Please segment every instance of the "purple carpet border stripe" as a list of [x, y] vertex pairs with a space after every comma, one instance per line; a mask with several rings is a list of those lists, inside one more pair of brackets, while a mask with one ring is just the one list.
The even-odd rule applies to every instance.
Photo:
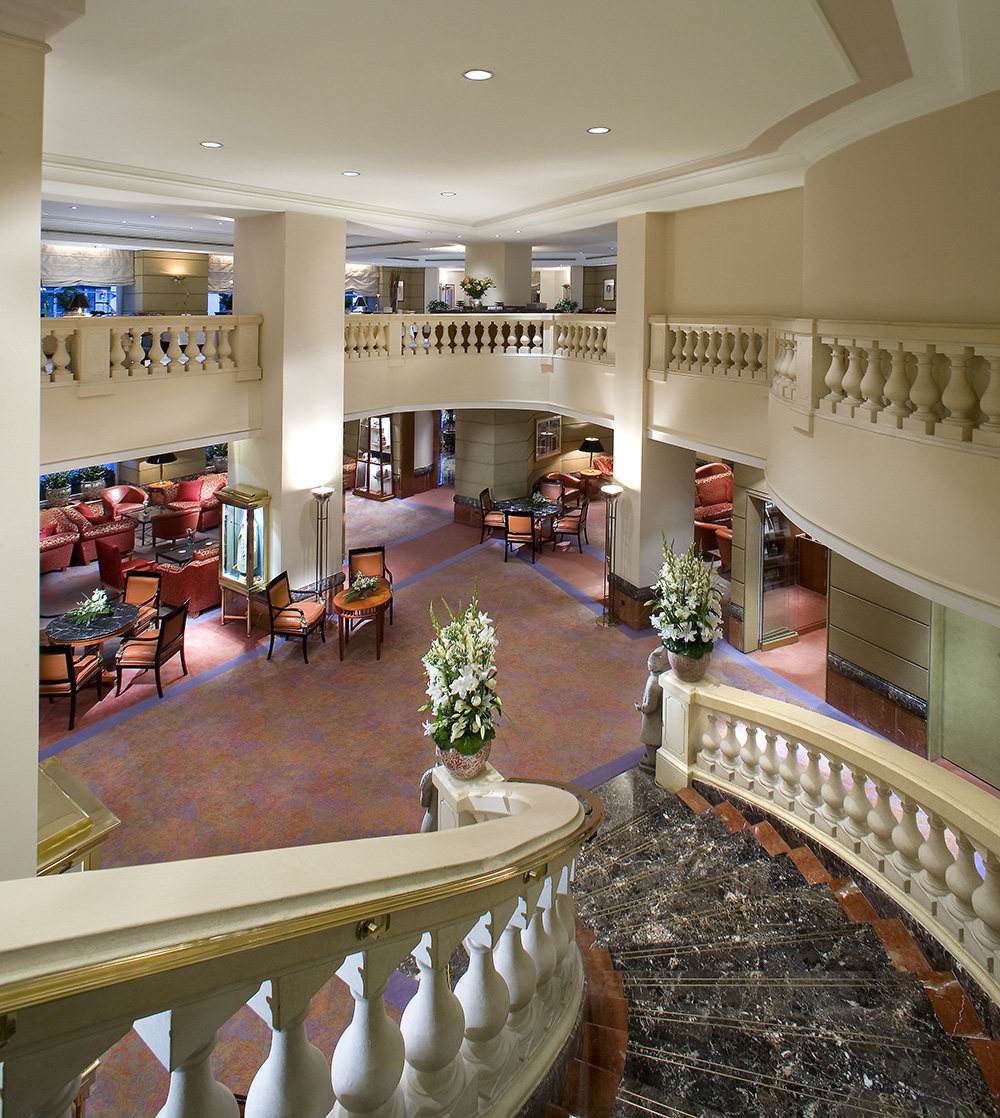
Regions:
[[418, 984], [416, 979], [397, 970], [391, 974], [385, 988], [384, 997], [389, 1004], [398, 1010], [403, 1011], [416, 993]]
[[645, 752], [645, 746], [640, 746], [619, 757], [603, 764], [579, 777], [574, 778], [571, 782], [586, 790], [590, 791], [637, 765]]

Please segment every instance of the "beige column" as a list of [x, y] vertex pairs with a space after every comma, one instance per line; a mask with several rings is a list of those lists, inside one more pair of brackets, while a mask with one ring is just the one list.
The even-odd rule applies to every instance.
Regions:
[[309, 490], [323, 484], [336, 488], [330, 504], [330, 566], [336, 570], [343, 548], [335, 530], [342, 523], [343, 413], [344, 369], [343, 346], [343, 286], [346, 228], [342, 219], [279, 212], [235, 221], [234, 311], [263, 314], [260, 351], [262, 374], [262, 436], [230, 445], [230, 483], [253, 485], [271, 493], [270, 577], [287, 568], [292, 587], [311, 583], [315, 576], [315, 501]]
[[136, 250], [135, 255], [135, 281], [131, 288], [125, 288], [124, 313], [133, 314], [153, 313], [164, 314], [203, 314], [207, 312], [209, 254], [167, 250]]
[[0, 679], [0, 699], [5, 723], [0, 739], [0, 879], [35, 876], [37, 847], [38, 679], [38, 554], [36, 547], [40, 447], [39, 352], [39, 272], [44, 60], [46, 36], [72, 20], [83, 9], [53, 4], [48, 11], [25, 3], [0, 12], [0, 214], [4, 266], [0, 267], [0, 331], [5, 355], [0, 369], [5, 437], [0, 442], [0, 472], [6, 483], [4, 530], [0, 535], [0, 567], [10, 580], [4, 606], [4, 670]]
[[648, 364], [648, 315], [666, 313], [665, 300], [666, 257], [669, 214], [641, 214], [618, 221], [618, 244], [615, 401], [614, 478], [625, 489], [619, 503], [615, 570], [619, 581], [619, 617], [635, 627], [644, 625], [648, 613], [641, 604], [662, 560], [662, 537], [685, 549], [693, 539], [694, 451], [647, 439], [646, 369]]
[[[465, 275], [477, 278], [491, 277], [496, 285], [495, 289], [490, 289], [484, 297], [484, 306], [497, 301], [516, 306], [528, 304], [531, 297], [531, 243], [513, 243], [495, 240], [483, 242], [466, 242]], [[469, 297], [461, 293], [458, 297], [467, 301]]]
[[475, 499], [478, 509], [478, 496], [482, 489], [489, 488], [494, 499], [505, 499], [524, 495], [533, 463], [534, 443], [534, 412], [485, 409], [461, 409], [456, 414], [456, 445], [455, 488], [457, 497]]

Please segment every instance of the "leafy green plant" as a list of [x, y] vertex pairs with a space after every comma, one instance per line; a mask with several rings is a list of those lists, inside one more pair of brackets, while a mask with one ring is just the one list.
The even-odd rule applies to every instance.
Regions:
[[206, 447], [206, 459], [224, 458], [228, 457], [228, 443], [221, 443], [217, 444], [212, 444]]
[[64, 488], [69, 485], [71, 476], [69, 471], [58, 471], [43, 476], [42, 481], [43, 488], [47, 490]]
[[106, 468], [102, 465], [91, 465], [78, 471], [78, 474], [81, 480], [92, 482], [97, 481], [104, 482], [106, 478]]
[[445, 301], [437, 299], [428, 301], [427, 310], [430, 313], [442, 313], [447, 311], [447, 305]]
[[660, 634], [663, 645], [670, 651], [698, 659], [710, 652], [715, 641], [721, 638], [721, 594], [710, 567], [702, 560], [694, 543], [685, 553], [679, 554], [663, 539], [664, 560], [653, 586], [653, 599], [645, 604], [655, 607], [650, 620]]
[[554, 306], [555, 313], [576, 313], [579, 308], [579, 303], [575, 300], [563, 298], [559, 300]]

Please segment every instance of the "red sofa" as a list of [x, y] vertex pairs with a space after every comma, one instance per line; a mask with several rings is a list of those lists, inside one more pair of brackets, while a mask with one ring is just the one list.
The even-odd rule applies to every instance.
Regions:
[[165, 605], [173, 606], [182, 604], [185, 600], [189, 600], [189, 613], [194, 616], [206, 609], [219, 605], [221, 601], [221, 588], [219, 583], [220, 563], [220, 547], [216, 544], [196, 551], [194, 558], [182, 566], [164, 562], [151, 565], [146, 569], [150, 572], [159, 572], [161, 576], [161, 602]]
[[96, 557], [95, 540], [101, 538], [114, 542], [120, 551], [127, 554], [134, 550], [134, 522], [127, 520], [114, 520], [105, 511], [102, 500], [90, 502], [82, 502], [56, 510], [64, 516], [78, 532], [78, 538], [73, 547], [73, 556], [80, 563], [91, 563]]
[[733, 476], [730, 468], [720, 463], [714, 463], [696, 469], [695, 486], [695, 501], [694, 520], [714, 523], [731, 519], [733, 512]]
[[163, 502], [168, 508], [180, 511], [199, 510], [199, 519], [197, 529], [201, 531], [216, 527], [221, 523], [221, 505], [216, 492], [227, 484], [229, 476], [225, 473], [203, 475], [199, 477], [173, 483], [164, 491]]
[[48, 508], [40, 510], [40, 573], [45, 573], [55, 570], [63, 570], [70, 564], [74, 546], [79, 539], [79, 531], [72, 521], [63, 515], [63, 508]]

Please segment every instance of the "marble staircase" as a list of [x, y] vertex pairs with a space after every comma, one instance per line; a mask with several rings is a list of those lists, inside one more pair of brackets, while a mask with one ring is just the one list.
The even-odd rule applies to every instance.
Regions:
[[867, 881], [852, 879], [827, 851], [802, 844], [800, 835], [741, 803], [742, 811], [714, 790], [685, 788], [675, 795], [655, 786], [636, 768], [597, 789], [609, 812], [601, 830], [580, 856], [576, 884], [581, 946], [588, 959], [590, 1021], [561, 1108], [550, 1106], [546, 1118], [655, 1115], [709, 1118], [724, 1115], [880, 1115], [884, 1118], [998, 1115], [1000, 1082], [1000, 1013], [964, 975], [961, 983], [947, 957]]

